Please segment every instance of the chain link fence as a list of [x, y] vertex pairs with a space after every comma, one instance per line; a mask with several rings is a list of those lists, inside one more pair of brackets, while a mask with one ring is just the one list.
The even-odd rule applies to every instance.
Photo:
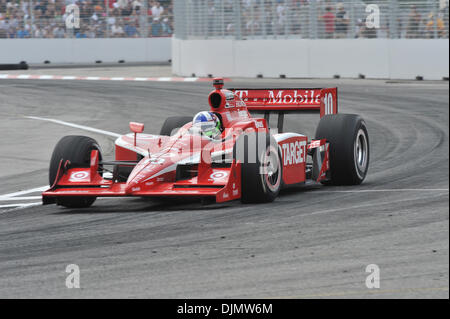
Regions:
[[[171, 37], [174, 30], [172, 0], [149, 1], [145, 0], [42, 0], [25, 1], [0, 0], [0, 38], [110, 38]], [[79, 27], [68, 27], [67, 22], [71, 18], [65, 8], [74, 3], [79, 9]]]
[[449, 30], [449, 15], [448, 0], [411, 0], [407, 1], [395, 0], [382, 0], [366, 2], [358, 0], [337, 1], [333, 0], [174, 0], [175, 26], [175, 37], [182, 39], [232, 38], [237, 39], [293, 38], [314, 39], [365, 38], [448, 38]]

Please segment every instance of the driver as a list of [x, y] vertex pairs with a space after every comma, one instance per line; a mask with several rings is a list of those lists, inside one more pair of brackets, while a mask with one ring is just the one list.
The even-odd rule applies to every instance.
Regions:
[[222, 134], [221, 126], [222, 127], [220, 120], [218, 116], [212, 112], [203, 111], [196, 114], [193, 119], [193, 128], [199, 131], [204, 135], [212, 139], [215, 139]]

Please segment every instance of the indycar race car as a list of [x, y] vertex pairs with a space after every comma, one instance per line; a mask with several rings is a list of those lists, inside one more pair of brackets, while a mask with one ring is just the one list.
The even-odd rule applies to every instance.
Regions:
[[[321, 183], [327, 185], [358, 185], [365, 179], [369, 165], [369, 139], [365, 121], [358, 115], [338, 114], [338, 99], [337, 88], [312, 89], [224, 89], [224, 79], [216, 78], [213, 83], [215, 88], [208, 96], [210, 111], [200, 116], [201, 126], [195, 126], [191, 117], [170, 117], [164, 123], [159, 135], [144, 134], [144, 124], [132, 122], [130, 126], [131, 133], [119, 137], [115, 142], [115, 161], [104, 160], [98, 143], [91, 138], [82, 136], [66, 136], [58, 142], [51, 158], [49, 173], [50, 188], [42, 194], [43, 204], [56, 204], [71, 208], [83, 208], [91, 206], [98, 197], [193, 197], [223, 202], [239, 199], [245, 203], [270, 202], [276, 198], [282, 188], [312, 183]], [[283, 131], [284, 115], [291, 113], [319, 113], [321, 118], [314, 139], [298, 133]], [[213, 137], [204, 133], [201, 128], [210, 118], [216, 119], [218, 135]], [[277, 128], [269, 128], [270, 116], [273, 112], [278, 115]], [[261, 113], [264, 117], [252, 117], [250, 113]]]

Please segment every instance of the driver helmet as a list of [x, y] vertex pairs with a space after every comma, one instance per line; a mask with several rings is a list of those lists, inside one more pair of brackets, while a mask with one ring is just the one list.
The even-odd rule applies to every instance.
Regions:
[[196, 114], [193, 119], [193, 127], [197, 128], [201, 131], [203, 135], [213, 139], [221, 134], [221, 123], [217, 115], [212, 112], [203, 111]]

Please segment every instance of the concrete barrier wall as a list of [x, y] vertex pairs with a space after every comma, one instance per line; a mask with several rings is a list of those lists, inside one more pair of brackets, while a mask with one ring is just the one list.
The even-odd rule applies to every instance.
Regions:
[[291, 39], [281, 40], [181, 40], [173, 38], [172, 52], [173, 58], [173, 74], [190, 77], [194, 72], [197, 76], [206, 76], [210, 74], [217, 76], [242, 77], [254, 77], [259, 74], [269, 77], [279, 77], [282, 73], [289, 77], [316, 78], [328, 78], [338, 75], [349, 78], [354, 78], [362, 74], [369, 78], [402, 79], [412, 79], [419, 75], [427, 79], [441, 79], [449, 76], [449, 42], [445, 39], [357, 39], [322, 40]]
[[42, 63], [47, 60], [53, 63], [93, 63], [98, 60], [106, 63], [117, 62], [122, 59], [128, 62], [167, 62], [171, 57], [171, 47], [172, 43], [171, 38], [118, 38], [116, 39], [0, 39], [0, 64], [5, 63], [18, 63], [23, 60], [29, 63]]

